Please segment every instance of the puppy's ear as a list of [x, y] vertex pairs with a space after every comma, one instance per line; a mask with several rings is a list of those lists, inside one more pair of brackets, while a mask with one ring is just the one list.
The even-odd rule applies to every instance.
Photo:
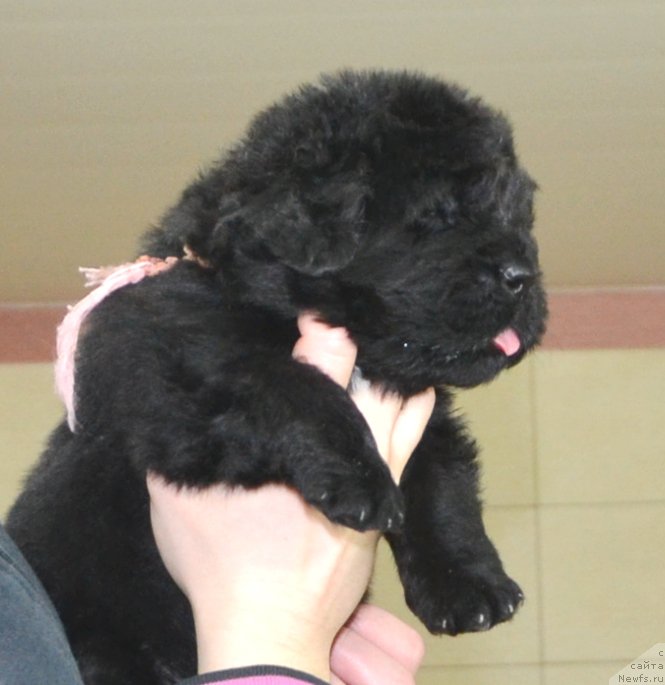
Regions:
[[263, 190], [251, 194], [246, 191], [235, 193], [226, 197], [221, 204], [219, 219], [212, 236], [211, 254], [228, 252], [230, 247], [234, 253], [241, 252], [246, 258], [279, 262], [303, 274], [317, 276], [340, 270], [352, 260], [363, 237], [365, 222], [365, 205], [370, 191], [355, 175], [350, 173], [337, 175], [334, 179], [318, 180], [314, 178], [306, 184], [273, 184]]
[[219, 198], [225, 196], [225, 186], [223, 170], [219, 167], [213, 167], [188, 186], [182, 194], [178, 202], [163, 215], [158, 224], [147, 232], [142, 238], [140, 254], [148, 254], [152, 256], [165, 258], [169, 256], [183, 257], [187, 248], [192, 250], [203, 259], [209, 260], [211, 256], [209, 252], [210, 237], [214, 230], [219, 218]]

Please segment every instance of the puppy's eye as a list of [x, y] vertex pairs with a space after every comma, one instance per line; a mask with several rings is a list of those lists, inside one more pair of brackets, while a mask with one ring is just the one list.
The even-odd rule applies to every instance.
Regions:
[[304, 143], [297, 146], [293, 151], [293, 160], [298, 168], [309, 171], [316, 169], [320, 169], [331, 163], [331, 155], [327, 145], [316, 143]]
[[440, 231], [452, 229], [458, 223], [458, 211], [455, 203], [451, 202], [449, 203], [441, 203], [426, 209], [419, 214], [416, 222], [426, 226], [431, 230], [436, 231]]
[[315, 165], [316, 161], [316, 152], [310, 147], [303, 145], [299, 145], [293, 152], [294, 161], [299, 166], [305, 168], [309, 168]]

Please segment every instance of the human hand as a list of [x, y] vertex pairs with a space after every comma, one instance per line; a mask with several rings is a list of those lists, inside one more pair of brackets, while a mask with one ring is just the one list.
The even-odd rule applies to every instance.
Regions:
[[[393, 615], [375, 606], [362, 603], [336, 636], [331, 654], [332, 685], [411, 685], [424, 654], [424, 642], [418, 633]], [[409, 458], [420, 438], [434, 406], [435, 392], [431, 389], [405, 402], [397, 395], [385, 395], [365, 381], [355, 382], [352, 397], [371, 429], [381, 455], [387, 462], [394, 479], [398, 482]], [[302, 336], [294, 347], [294, 356], [302, 361], [312, 363], [343, 387], [348, 385], [355, 361], [355, 351], [343, 329], [330, 329], [310, 315], [304, 315], [298, 320]]]
[[[353, 685], [398, 682], [416, 669], [423, 647], [413, 649], [415, 656], [405, 657], [379, 628], [391, 623], [406, 643], [422, 645], [415, 633], [389, 615], [361, 607], [345, 629], [338, 632], [363, 595], [370, 577], [378, 535], [333, 525], [289, 488], [273, 485], [250, 491], [217, 486], [203, 491], [176, 490], [151, 474], [148, 479], [154, 534], [167, 568], [190, 599], [195, 616], [200, 672], [259, 663], [291, 666], [328, 680], [331, 663], [337, 683]], [[399, 397], [383, 397], [363, 386], [353, 398], [366, 416], [382, 454], [398, 478], [432, 411], [433, 392], [403, 404]], [[294, 356], [315, 365], [346, 387], [355, 361], [355, 348], [342, 329], [328, 329], [310, 316], [300, 320], [302, 336], [294, 349]]]
[[[419, 441], [434, 407], [435, 394], [432, 388], [406, 400], [397, 394], [385, 393], [362, 379], [354, 382], [351, 397], [369, 425], [379, 452], [388, 465], [395, 481], [398, 482], [409, 458]], [[343, 328], [330, 328], [310, 314], [303, 314], [298, 320], [301, 337], [296, 343], [293, 353], [296, 359], [312, 364], [340, 385], [347, 388], [355, 365], [356, 349]]]

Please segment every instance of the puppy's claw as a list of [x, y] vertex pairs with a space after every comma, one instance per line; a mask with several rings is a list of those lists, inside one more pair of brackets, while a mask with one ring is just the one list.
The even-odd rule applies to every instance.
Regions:
[[399, 511], [393, 516], [388, 517], [385, 527], [386, 532], [394, 533], [399, 532], [402, 528], [404, 523], [405, 517], [403, 511]]
[[489, 614], [481, 612], [475, 617], [475, 629], [479, 631], [484, 631], [489, 630], [492, 624]]

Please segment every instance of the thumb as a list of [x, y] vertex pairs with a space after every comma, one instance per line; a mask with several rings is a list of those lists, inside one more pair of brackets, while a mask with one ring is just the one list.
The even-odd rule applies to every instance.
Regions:
[[313, 313], [304, 313], [299, 316], [298, 325], [301, 335], [293, 350], [293, 357], [297, 360], [315, 366], [344, 388], [348, 386], [355, 363], [357, 350], [344, 327], [333, 328], [317, 319]]
[[418, 444], [429, 421], [436, 401], [436, 394], [432, 387], [414, 396], [404, 402], [394, 424], [391, 439], [389, 465], [394, 478], [398, 483], [405, 467], [412, 453]]

